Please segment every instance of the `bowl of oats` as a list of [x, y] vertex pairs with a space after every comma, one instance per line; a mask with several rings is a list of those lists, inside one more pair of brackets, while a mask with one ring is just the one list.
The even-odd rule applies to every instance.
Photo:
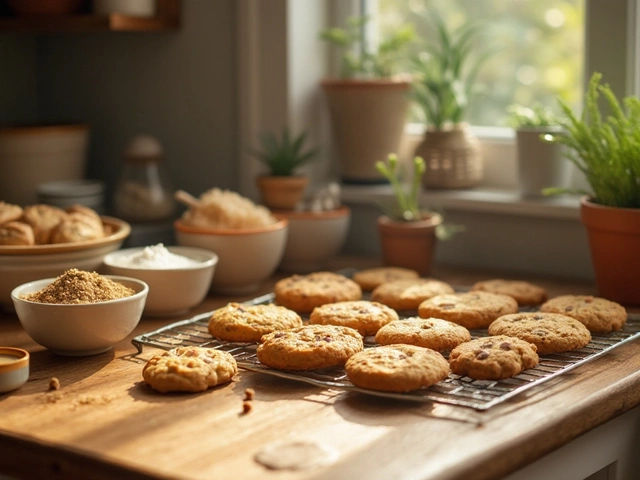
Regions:
[[114, 345], [126, 339], [133, 331], [140, 321], [149, 289], [146, 283], [135, 278], [111, 275], [101, 275], [97, 273], [70, 268], [58, 277], [29, 282], [12, 289], [11, 296], [19, 321], [27, 333], [34, 341], [59, 355], [72, 356], [85, 356], [103, 353], [112, 349]]

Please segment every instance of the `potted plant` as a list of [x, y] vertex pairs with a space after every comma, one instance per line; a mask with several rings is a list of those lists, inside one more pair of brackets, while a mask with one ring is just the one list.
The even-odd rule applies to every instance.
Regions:
[[467, 23], [452, 31], [448, 29], [442, 17], [434, 10], [430, 10], [429, 18], [433, 21], [438, 37], [438, 41], [425, 47], [425, 50], [413, 58], [413, 99], [424, 115], [427, 126], [424, 137], [415, 150], [415, 155], [425, 158], [427, 169], [424, 178], [424, 186], [434, 188], [465, 188], [477, 185], [482, 178], [483, 168], [479, 142], [464, 119], [474, 97], [480, 88], [475, 82], [478, 71], [491, 53], [487, 51], [478, 56], [474, 62], [470, 62], [470, 55], [474, 45], [478, 44], [479, 24]]
[[296, 170], [303, 165], [313, 160], [319, 152], [317, 148], [305, 149], [306, 131], [296, 135], [291, 135], [288, 128], [284, 128], [280, 138], [271, 132], [262, 133], [259, 138], [262, 146], [262, 150], [254, 150], [250, 152], [269, 168], [268, 173], [258, 176], [257, 185], [261, 193], [263, 204], [272, 209], [292, 210], [302, 198], [308, 182], [308, 177], [304, 175], [296, 175]]
[[381, 183], [385, 181], [375, 167], [375, 161], [386, 157], [389, 153], [399, 149], [410, 102], [409, 94], [411, 85], [410, 77], [398, 73], [398, 64], [405, 50], [415, 37], [413, 27], [409, 25], [398, 30], [388, 38], [383, 38], [375, 50], [369, 50], [362, 40], [368, 17], [349, 18], [346, 28], [335, 27], [320, 32], [320, 38], [341, 51], [341, 67], [340, 78], [329, 78], [322, 81], [322, 86], [327, 102], [340, 164], [340, 173], [343, 183]]
[[[600, 84], [602, 75], [596, 71], [592, 76], [585, 97], [585, 106], [581, 116], [575, 115], [565, 102], [559, 100], [564, 117], [560, 122], [567, 132], [554, 136], [554, 140], [568, 147], [567, 158], [584, 174], [591, 189], [581, 200], [581, 219], [587, 231], [597, 287], [602, 296], [626, 305], [640, 305], [640, 289], [638, 285], [638, 273], [640, 269], [640, 174], [640, 101], [637, 96], [628, 96], [620, 103], [608, 84]], [[561, 188], [547, 188], [545, 194], [565, 193], [571, 190]], [[601, 94], [604, 98], [608, 114], [603, 116], [598, 101]]]
[[537, 197], [542, 195], [542, 190], [548, 186], [568, 187], [571, 173], [571, 164], [564, 160], [562, 143], [548, 141], [561, 131], [560, 118], [551, 108], [535, 102], [531, 107], [513, 104], [508, 107], [507, 125], [514, 129], [516, 133], [516, 139], [518, 164], [518, 178], [520, 191], [523, 196]]
[[389, 208], [385, 208], [385, 214], [378, 217], [377, 226], [380, 237], [383, 260], [385, 265], [409, 268], [417, 271], [423, 276], [428, 275], [431, 269], [437, 240], [448, 238], [461, 227], [444, 225], [442, 215], [433, 211], [421, 207], [419, 201], [421, 186], [421, 179], [426, 169], [424, 160], [417, 156], [413, 159], [412, 168], [412, 177], [409, 182], [403, 181], [400, 174], [400, 168], [397, 155], [389, 154], [385, 162], [379, 160], [376, 164], [376, 169], [388, 180], [392, 187], [394, 195], [394, 204]]

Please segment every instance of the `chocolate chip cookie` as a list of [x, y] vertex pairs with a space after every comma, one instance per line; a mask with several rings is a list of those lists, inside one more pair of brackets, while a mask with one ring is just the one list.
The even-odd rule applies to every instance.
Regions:
[[345, 276], [331, 272], [316, 272], [305, 275], [294, 275], [283, 279], [277, 282], [274, 288], [276, 303], [299, 313], [308, 313], [317, 307], [329, 303], [358, 300], [362, 299], [362, 290], [358, 284]]
[[362, 300], [349, 301], [326, 304], [315, 308], [311, 313], [309, 319], [309, 323], [314, 324], [326, 324], [346, 326], [356, 329], [363, 336], [375, 335], [381, 327], [399, 318], [396, 311], [385, 305], [377, 302]]
[[419, 278], [415, 279], [401, 279], [383, 283], [374, 289], [371, 294], [371, 299], [384, 304], [396, 310], [403, 311], [415, 311], [423, 301], [434, 296], [447, 293], [453, 293], [454, 289], [447, 283], [439, 280], [428, 278]]
[[378, 331], [375, 337], [375, 342], [381, 345], [400, 344], [409, 344], [432, 349], [441, 352], [446, 352], [451, 350], [461, 343], [471, 340], [470, 332], [463, 326], [438, 318], [425, 318], [412, 317], [390, 322]]
[[584, 324], [591, 333], [607, 333], [619, 330], [625, 325], [628, 317], [626, 310], [623, 306], [615, 302], [599, 297], [584, 295], [563, 295], [549, 300], [540, 307], [541, 312], [549, 312], [558, 313], [572, 317]]
[[400, 279], [413, 279], [421, 277], [418, 272], [407, 268], [399, 267], [376, 267], [357, 271], [352, 277], [355, 282], [359, 284], [364, 291], [371, 291], [383, 283]]
[[471, 289], [473, 291], [483, 291], [507, 295], [512, 297], [517, 301], [520, 306], [528, 306], [539, 305], [548, 299], [548, 294], [544, 288], [526, 281], [498, 279], [492, 279], [476, 282]]

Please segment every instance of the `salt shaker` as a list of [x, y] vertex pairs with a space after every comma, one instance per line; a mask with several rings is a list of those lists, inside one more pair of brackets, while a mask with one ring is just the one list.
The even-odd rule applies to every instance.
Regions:
[[124, 152], [124, 165], [114, 195], [114, 214], [123, 219], [132, 222], [158, 222], [172, 218], [175, 210], [175, 204], [173, 198], [173, 189], [161, 162], [164, 152], [161, 144], [155, 137], [148, 135], [138, 135], [131, 140]]

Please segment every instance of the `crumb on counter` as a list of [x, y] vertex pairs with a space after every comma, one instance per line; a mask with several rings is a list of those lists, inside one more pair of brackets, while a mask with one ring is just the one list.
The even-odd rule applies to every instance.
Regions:
[[51, 390], [59, 390], [61, 386], [60, 383], [59, 379], [56, 377], [52, 377], [49, 381], [48, 389]]
[[252, 388], [249, 388], [245, 389], [245, 395], [244, 399], [245, 401], [249, 401], [253, 400], [255, 394], [255, 390]]
[[251, 412], [253, 407], [251, 403], [247, 401], [243, 401], [243, 409], [242, 414], [247, 414]]

